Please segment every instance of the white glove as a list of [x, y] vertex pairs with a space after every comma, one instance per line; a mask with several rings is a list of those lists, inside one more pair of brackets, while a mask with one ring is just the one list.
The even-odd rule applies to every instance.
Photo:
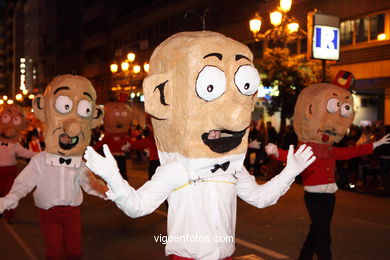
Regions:
[[106, 144], [103, 145], [103, 150], [105, 157], [102, 156], [95, 151], [92, 147], [88, 146], [85, 152], [84, 157], [86, 160], [86, 166], [94, 173], [102, 178], [108, 183], [109, 183], [115, 179], [121, 178], [117, 164], [117, 163]]
[[132, 145], [128, 142], [125, 142], [127, 143], [122, 146], [121, 147], [121, 151], [128, 151], [131, 146]]
[[374, 149], [379, 146], [383, 145], [384, 144], [390, 144], [390, 134], [388, 134], [386, 135], [379, 140], [373, 143], [373, 145]]
[[4, 201], [3, 203], [4, 199], [2, 198], [0, 198], [0, 214], [2, 214], [3, 213], [5, 209], [4, 206]]
[[0, 214], [2, 214], [5, 210], [14, 209], [18, 206], [18, 201], [14, 201], [6, 196], [7, 197], [4, 197], [0, 198]]
[[315, 161], [316, 157], [313, 154], [312, 148], [304, 144], [299, 147], [299, 149], [294, 153], [294, 146], [290, 144], [289, 152], [288, 150], [287, 163], [285, 169], [291, 174], [295, 176], [299, 174]]
[[272, 143], [270, 143], [265, 146], [265, 150], [268, 156], [274, 155], [277, 159], [279, 156], [279, 154], [278, 149], [276, 145]]
[[260, 149], [261, 142], [257, 141], [259, 140], [255, 140], [251, 142], [248, 144], [249, 149], [250, 148], [255, 149]]

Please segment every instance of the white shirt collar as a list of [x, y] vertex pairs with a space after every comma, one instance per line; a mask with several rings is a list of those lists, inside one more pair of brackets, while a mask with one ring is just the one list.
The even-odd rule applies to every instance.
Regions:
[[[187, 158], [180, 154], [176, 153], [169, 153], [158, 151], [158, 153], [161, 164], [165, 163], [172, 160], [179, 160], [186, 170], [186, 171], [190, 173], [209, 172], [213, 169], [216, 164], [222, 164], [228, 161], [230, 162], [228, 170], [230, 172], [237, 171], [241, 171], [243, 166], [243, 162], [245, 158], [245, 153], [241, 154], [236, 154], [214, 158]], [[217, 171], [222, 171], [221, 169]]]
[[[82, 156], [63, 156], [56, 154], [49, 153], [45, 152], [45, 164], [55, 166], [67, 167], [72, 168], [79, 168], [81, 164], [82, 160]], [[60, 158], [62, 158], [66, 160], [71, 159], [71, 161], [69, 164], [65, 163], [60, 164]]]

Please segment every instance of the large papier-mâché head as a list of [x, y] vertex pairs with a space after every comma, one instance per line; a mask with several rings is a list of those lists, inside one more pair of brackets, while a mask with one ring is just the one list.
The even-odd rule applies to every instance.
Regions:
[[96, 98], [96, 93], [90, 81], [85, 77], [66, 74], [55, 77], [48, 85], [43, 95], [37, 95], [33, 103], [34, 112], [38, 119], [45, 123], [45, 136], [46, 152], [68, 156], [81, 156], [90, 142], [91, 130], [101, 124], [104, 112], [95, 106]]
[[26, 121], [24, 113], [24, 109], [20, 105], [14, 104], [5, 104], [0, 107], [0, 140], [4, 142], [11, 143], [15, 143], [19, 141], [19, 132], [26, 127]]
[[184, 32], [173, 35], [158, 46], [151, 56], [149, 74], [143, 84], [145, 99], [145, 110], [153, 117], [152, 121], [158, 150], [162, 152], [177, 153], [190, 158], [214, 158], [232, 154], [246, 153], [247, 147], [247, 137], [253, 109], [257, 99], [256, 94], [260, 81], [259, 75], [252, 62], [253, 56], [248, 47], [230, 38], [218, 33], [207, 31], [199, 32]]
[[309, 86], [302, 90], [302, 91], [298, 97], [294, 113], [294, 128], [299, 140], [303, 142], [311, 142], [321, 144], [331, 144], [339, 142], [343, 137], [354, 120], [353, 99], [351, 92], [346, 89], [336, 85], [325, 83], [317, 83]]
[[104, 132], [112, 134], [124, 134], [128, 133], [129, 126], [131, 121], [131, 110], [130, 106], [126, 103], [122, 102], [111, 102], [106, 104], [105, 103], [104, 112], [105, 110], [104, 121]]

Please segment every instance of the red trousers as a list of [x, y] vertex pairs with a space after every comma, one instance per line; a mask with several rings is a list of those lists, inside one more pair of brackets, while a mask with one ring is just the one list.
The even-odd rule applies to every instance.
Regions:
[[[15, 179], [17, 175], [17, 167], [16, 165], [14, 166], [6, 166], [0, 167], [0, 197], [3, 197], [7, 195], [11, 189]], [[14, 210], [10, 209], [12, 210], [7, 210], [3, 212], [5, 220], [9, 220], [13, 218], [15, 214]]]
[[56, 206], [47, 210], [39, 209], [39, 214], [40, 224], [46, 248], [46, 259], [54, 260], [73, 259], [80, 259], [82, 255], [81, 234], [81, 216], [79, 207], [63, 206]]
[[[169, 255], [169, 260], [194, 260], [196, 259], [187, 258], [175, 255]], [[232, 257], [227, 257], [222, 260], [232, 260]]]

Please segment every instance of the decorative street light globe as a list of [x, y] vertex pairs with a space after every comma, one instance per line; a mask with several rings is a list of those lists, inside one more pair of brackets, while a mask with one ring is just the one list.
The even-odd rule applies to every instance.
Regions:
[[134, 62], [135, 58], [135, 54], [131, 52], [130, 51], [127, 55], [127, 57], [128, 61], [133, 62]]
[[282, 18], [283, 16], [281, 12], [277, 11], [274, 11], [270, 13], [270, 20], [272, 25], [275, 26], [279, 26], [282, 22]]
[[129, 67], [130, 66], [128, 62], [124, 61], [126, 62], [122, 62], [121, 65], [122, 72], [123, 71], [128, 71]]
[[256, 33], [260, 32], [262, 23], [261, 18], [257, 12], [256, 11], [255, 17], [249, 21], [250, 29], [253, 34], [258, 34]]
[[150, 72], [149, 71], [149, 63], [144, 63], [143, 68], [146, 73]]
[[287, 26], [289, 33], [294, 33], [298, 31], [299, 29], [299, 24], [296, 22], [292, 22], [293, 23], [289, 23]]
[[291, 10], [292, 0], [281, 0], [280, 3], [280, 8], [282, 12], [286, 13], [290, 11]]
[[133, 72], [137, 74], [141, 71], [141, 67], [138, 65], [134, 65], [133, 68]]
[[112, 73], [116, 73], [118, 70], [118, 65], [114, 63], [110, 65], [110, 69]]

